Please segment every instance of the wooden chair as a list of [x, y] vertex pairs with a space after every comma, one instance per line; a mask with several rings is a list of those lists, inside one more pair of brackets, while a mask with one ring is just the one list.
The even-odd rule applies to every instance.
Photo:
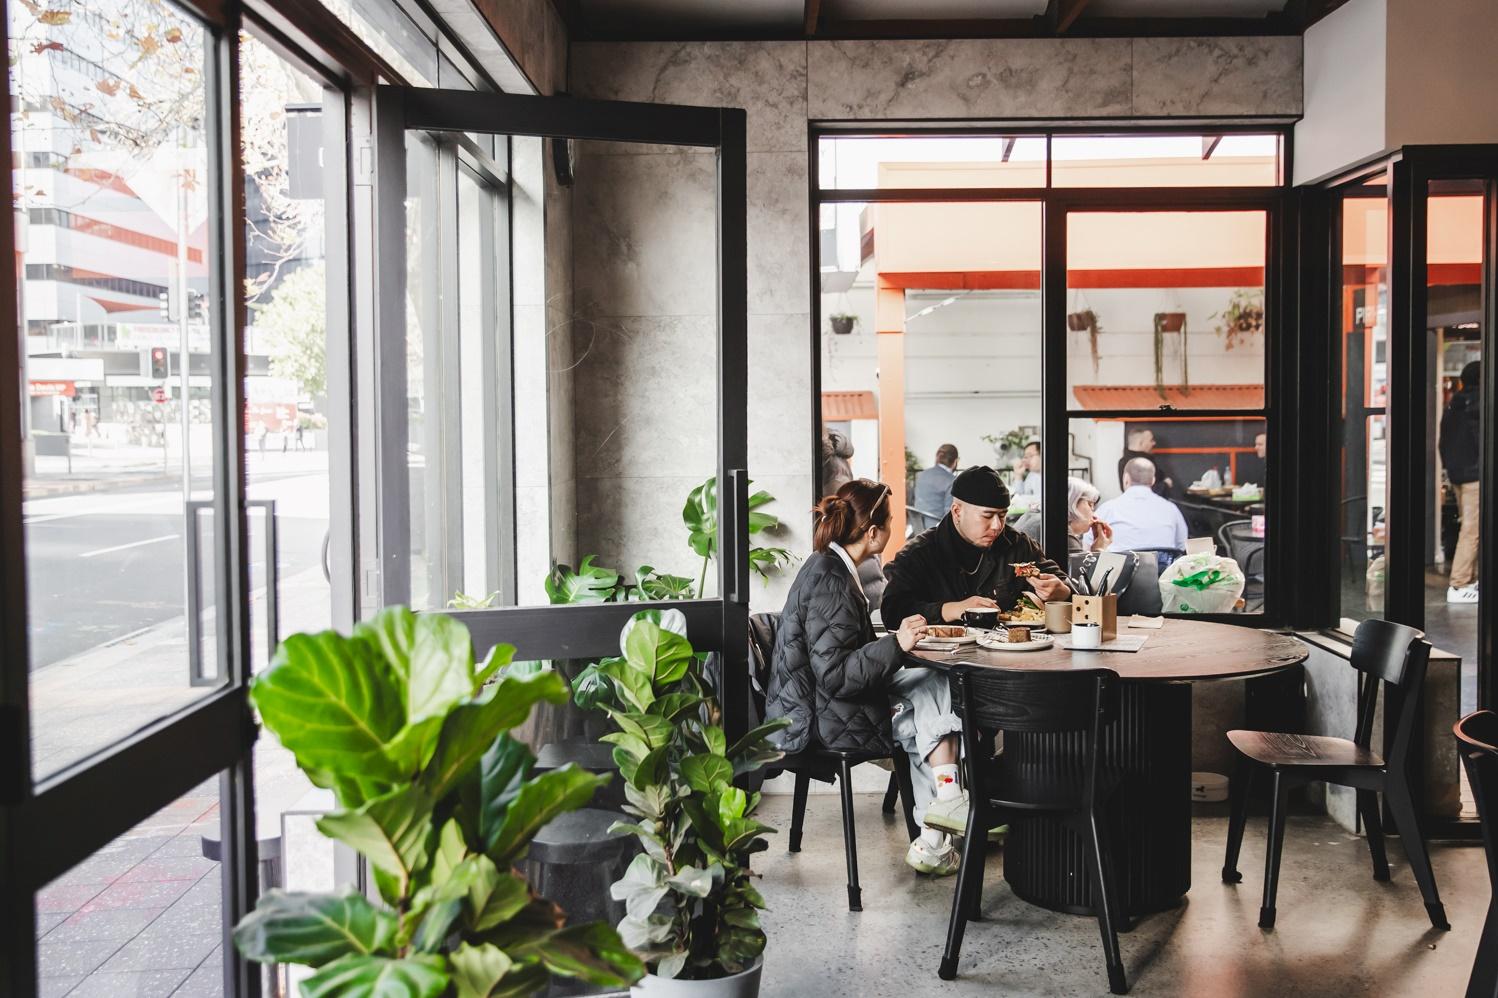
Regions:
[[[1417, 629], [1383, 620], [1367, 620], [1356, 628], [1349, 664], [1365, 675], [1354, 739], [1232, 729], [1227, 736], [1240, 755], [1238, 770], [1231, 784], [1231, 815], [1222, 879], [1227, 884], [1242, 882], [1237, 863], [1245, 824], [1251, 782], [1262, 769], [1273, 775], [1273, 788], [1264, 885], [1258, 926], [1272, 929], [1276, 918], [1276, 897], [1288, 794], [1292, 788], [1317, 780], [1356, 789], [1358, 810], [1366, 829], [1375, 880], [1390, 879], [1376, 794], [1382, 793], [1396, 825], [1433, 926], [1446, 931], [1450, 927], [1439, 898], [1408, 777], [1410, 744], [1423, 702], [1423, 685], [1430, 648]], [[1401, 693], [1400, 709], [1389, 757], [1386, 761], [1370, 746], [1380, 682]]]
[[1492, 898], [1489, 906], [1466, 993], [1467, 998], [1498, 998], [1498, 830], [1493, 826], [1498, 817], [1493, 808], [1498, 805], [1498, 714], [1483, 709], [1465, 717], [1454, 724], [1454, 732], [1481, 823]]
[[[776, 763], [773, 771], [785, 771], [794, 774], [792, 819], [788, 837], [788, 850], [793, 853], [800, 852], [806, 804], [811, 780], [839, 784], [848, 879], [847, 886], [849, 911], [861, 911], [861, 887], [859, 883], [851, 770], [858, 763], [887, 759], [892, 763], [891, 787], [900, 799], [909, 836], [912, 840], [921, 833], [913, 814], [913, 790], [909, 759], [897, 746], [893, 753], [831, 750], [815, 748], [788, 756]], [[750, 662], [754, 675], [759, 716], [764, 716], [763, 695], [768, 686], [770, 666], [779, 619], [779, 613], [759, 613], [750, 616]], [[884, 813], [893, 813], [891, 795], [887, 790], [884, 805]]]
[[[938, 972], [943, 980], [954, 979], [966, 923], [979, 917], [985, 855], [986, 829], [998, 824], [1044, 814], [1058, 815], [1084, 840], [1092, 854], [1092, 894], [1097, 914], [1111, 992], [1124, 995], [1128, 988], [1115, 928], [1122, 913], [1114, 875], [1105, 806], [1118, 784], [1117, 777], [1099, 768], [1101, 728], [1118, 714], [1118, 674], [1106, 669], [1048, 672], [972, 667], [953, 670], [953, 709], [960, 715], [970, 808], [945, 949]], [[1001, 760], [991, 762], [983, 751], [979, 732], [997, 730], [1047, 734], [1084, 733], [1082, 749], [1067, 768], [1043, 773], [1014, 771]]]

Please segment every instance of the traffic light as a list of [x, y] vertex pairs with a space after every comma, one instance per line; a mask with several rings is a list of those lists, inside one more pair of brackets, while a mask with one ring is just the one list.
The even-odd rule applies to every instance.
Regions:
[[189, 322], [202, 323], [207, 322], [206, 296], [203, 292], [189, 290]]
[[149, 359], [150, 363], [150, 379], [165, 381], [169, 376], [168, 351], [163, 347], [152, 347], [150, 351]]

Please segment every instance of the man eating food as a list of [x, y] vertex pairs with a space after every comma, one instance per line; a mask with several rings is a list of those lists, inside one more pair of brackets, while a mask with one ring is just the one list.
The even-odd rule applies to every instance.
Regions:
[[921, 614], [931, 624], [958, 623], [967, 610], [983, 608], [1013, 609], [1023, 591], [1031, 590], [1043, 601], [1069, 599], [1071, 592], [1059, 575], [1059, 566], [1048, 558], [1036, 542], [1007, 524], [1010, 493], [996, 471], [990, 467], [972, 467], [958, 476], [953, 484], [951, 509], [936, 527], [910, 540], [886, 567], [887, 582], [881, 612], [886, 620], [900, 620], [911, 614]]

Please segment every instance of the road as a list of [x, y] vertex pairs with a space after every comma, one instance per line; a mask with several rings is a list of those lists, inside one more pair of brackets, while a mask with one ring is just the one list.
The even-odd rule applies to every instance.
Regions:
[[[135, 486], [29, 501], [25, 504], [31, 667], [47, 666], [185, 614], [185, 526], [180, 489], [170, 482]], [[325, 468], [256, 469], [252, 458], [249, 498], [276, 500], [281, 578], [318, 566], [328, 522], [327, 476]], [[264, 585], [258, 513], [251, 517], [252, 587]], [[212, 537], [208, 516], [202, 516], [204, 541]], [[205, 598], [211, 599], [211, 577], [205, 576]]]

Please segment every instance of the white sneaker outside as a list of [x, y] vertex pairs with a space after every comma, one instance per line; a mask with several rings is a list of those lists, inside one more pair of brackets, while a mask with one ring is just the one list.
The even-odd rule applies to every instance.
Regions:
[[960, 863], [960, 857], [949, 840], [939, 847], [930, 845], [924, 838], [918, 837], [911, 843], [904, 860], [910, 867], [920, 873], [941, 877], [948, 876], [957, 873]]
[[923, 820], [924, 826], [960, 836], [965, 833], [969, 815], [968, 793], [964, 790], [958, 796], [932, 801], [926, 808]]
[[1446, 598], [1447, 604], [1475, 604], [1479, 602], [1480, 596], [1476, 583], [1459, 588], [1455, 587], [1448, 587]]

